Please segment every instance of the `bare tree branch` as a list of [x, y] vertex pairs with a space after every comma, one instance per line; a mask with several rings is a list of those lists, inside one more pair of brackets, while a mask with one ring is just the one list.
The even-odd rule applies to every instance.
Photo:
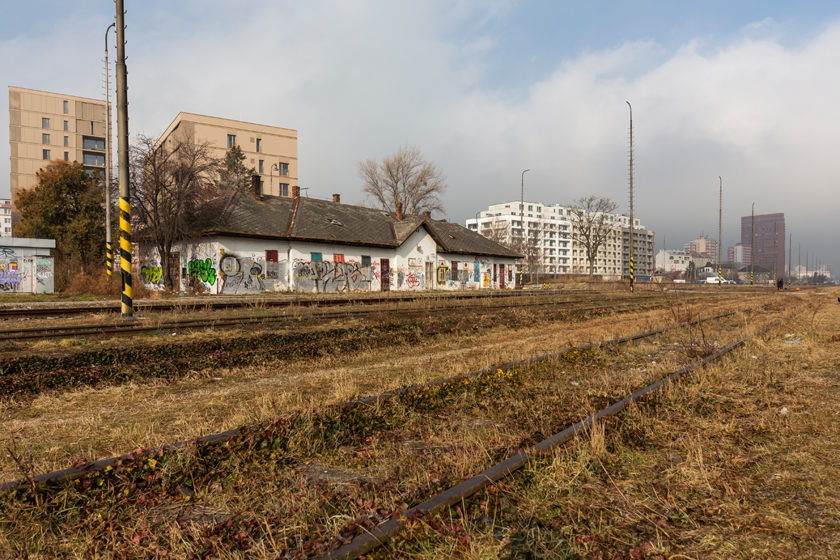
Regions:
[[570, 220], [572, 224], [572, 236], [584, 249], [589, 265], [589, 276], [594, 275], [594, 264], [599, 251], [604, 244], [613, 228], [610, 217], [617, 207], [617, 203], [608, 198], [591, 195], [575, 200], [570, 208], [571, 213]]
[[138, 239], [145, 238], [157, 248], [161, 259], [161, 266], [167, 288], [174, 288], [170, 275], [169, 257], [173, 244], [194, 235], [193, 226], [199, 210], [204, 202], [218, 194], [217, 177], [219, 161], [210, 155], [208, 144], [197, 145], [190, 139], [171, 138], [160, 144], [153, 138], [141, 136], [131, 150], [132, 209], [134, 218], [139, 226]]
[[395, 211], [397, 202], [401, 203], [405, 214], [417, 215], [425, 211], [443, 212], [443, 207], [439, 197], [447, 188], [444, 173], [432, 163], [425, 160], [417, 147], [401, 147], [396, 153], [386, 157], [381, 163], [371, 159], [359, 163], [359, 174], [364, 183], [363, 190], [372, 197], [377, 205], [386, 210]]

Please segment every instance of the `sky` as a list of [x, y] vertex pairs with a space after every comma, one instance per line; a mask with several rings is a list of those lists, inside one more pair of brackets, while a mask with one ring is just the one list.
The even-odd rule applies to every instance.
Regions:
[[[442, 197], [448, 220], [463, 222], [491, 204], [518, 199], [523, 168], [526, 200], [564, 204], [589, 195], [610, 196], [628, 213], [629, 100], [633, 106], [635, 215], [656, 234], [656, 247], [678, 248], [700, 234], [717, 238], [719, 186], [723, 184], [723, 246], [740, 241], [740, 216], [749, 215], [753, 201], [757, 214], [783, 212], [793, 243], [793, 265], [799, 248], [840, 274], [840, 151], [837, 138], [840, 121], [840, 2], [737, 1], [677, 2], [666, 1], [358, 0], [259, 1], [125, 0], [130, 134], [159, 135], [180, 110], [298, 129], [300, 185], [312, 196], [326, 198], [337, 192], [347, 204], [365, 201], [357, 166], [362, 159], [381, 159], [403, 146], [416, 146], [446, 174], [448, 189]], [[114, 19], [113, 0], [5, 2], [0, 20], [0, 73], [8, 85], [102, 98], [105, 29]], [[9, 158], [0, 156], [0, 196], [9, 196]], [[0, 112], [0, 144], [8, 147], [8, 110]]]

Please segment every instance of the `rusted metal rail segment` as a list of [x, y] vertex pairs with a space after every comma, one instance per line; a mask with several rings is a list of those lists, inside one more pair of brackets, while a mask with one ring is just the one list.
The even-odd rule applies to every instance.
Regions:
[[[535, 297], [543, 295], [586, 293], [594, 293], [586, 290], [545, 290], [543, 291], [516, 291], [502, 292], [496, 291], [488, 293], [462, 292], [425, 294], [352, 296], [300, 297], [270, 297], [226, 298], [183, 301], [140, 301], [135, 305], [136, 309], [148, 312], [153, 311], [168, 311], [186, 309], [222, 309], [256, 307], [290, 307], [337, 306], [410, 302], [428, 300], [443, 300], [484, 299]], [[65, 315], [89, 313], [116, 312], [120, 310], [119, 301], [70, 306], [55, 306], [40, 304], [28, 307], [20, 306], [0, 306], [0, 318], [25, 315]]]
[[[111, 323], [40, 327], [27, 327], [16, 329], [0, 329], [0, 337], [9, 340], [19, 340], [82, 336], [100, 336], [195, 328], [204, 329], [230, 326], [234, 327], [252, 324], [271, 324], [298, 320], [298, 317], [289, 315], [284, 311], [282, 315], [266, 315], [176, 320], [158, 324], [148, 325], [139, 324], [123, 325]], [[434, 307], [433, 311], [483, 310], [506, 309], [513, 307], [530, 307], [570, 305], [578, 303], [585, 303], [585, 300], [559, 300], [553, 301], [477, 304], [469, 302], [459, 305], [443, 305]], [[314, 312], [306, 317], [314, 319], [334, 319], [389, 313], [395, 310], [384, 308], [368, 308], [354, 310]], [[616, 304], [637, 305], [640, 300], [658, 299], [651, 296], [643, 296], [629, 301], [625, 298], [617, 298], [613, 305], [606, 305], [584, 308], [572, 308], [567, 311], [584, 311], [614, 308]], [[428, 312], [429, 308], [399, 308], [401, 314], [423, 313]], [[683, 301], [689, 303], [703, 298], [695, 297]]]
[[[263, 307], [267, 308], [300, 306], [301, 307], [365, 305], [422, 301], [515, 298], [535, 298], [548, 295], [564, 295], [583, 294], [608, 296], [614, 292], [581, 289], [572, 290], [548, 289], [550, 290], [535, 290], [481, 293], [469, 292], [437, 293], [406, 295], [339, 296], [329, 295], [322, 297], [264, 297], [232, 298], [221, 296], [211, 296], [216, 299], [157, 301], [135, 301], [135, 310], [149, 312], [183, 310], [206, 310]], [[50, 316], [111, 312], [115, 313], [121, 310], [119, 301], [69, 306], [56, 306], [40, 303], [29, 306], [0, 304], [0, 319], [21, 316], [45, 315]], [[675, 289], [671, 286], [670, 291], [686, 293], [701, 293], [707, 296], [716, 297], [722, 296], [756, 294], [756, 291], [730, 291], [713, 293], [700, 290]]]
[[[316, 558], [316, 560], [352, 560], [384, 544], [387, 540], [400, 532], [408, 520], [433, 514], [442, 509], [456, 504], [521, 468], [528, 463], [571, 439], [578, 433], [588, 428], [602, 418], [617, 414], [629, 405], [661, 387], [741, 346], [750, 338], [758, 336], [775, 326], [780, 325], [783, 319], [777, 319], [750, 335], [728, 345], [715, 352], [680, 369], [638, 391], [545, 439], [535, 445], [436, 495], [422, 503], [407, 510], [404, 515], [384, 522], [368, 532], [354, 539], [349, 543]], [[787, 320], [806, 308], [804, 307], [786, 316]]]
[[[345, 402], [342, 406], [349, 407], [376, 403], [387, 400], [404, 393], [424, 388], [429, 388], [481, 375], [492, 371], [510, 369], [543, 361], [577, 351], [624, 343], [652, 336], [672, 330], [733, 315], [739, 312], [749, 311], [751, 307], [693, 320], [688, 322], [596, 343], [568, 348], [558, 352], [549, 353], [526, 359], [507, 363], [494, 367], [475, 371], [423, 384], [410, 386], [357, 400]], [[161, 451], [166, 452], [176, 451], [192, 445], [223, 443], [241, 435], [240, 427], [222, 432], [186, 440], [156, 448], [148, 448], [136, 452], [99, 460], [88, 464], [42, 474], [31, 478], [5, 482], [0, 485], [0, 493], [34, 484], [57, 483], [72, 480], [90, 472], [101, 471], [119, 461], [123, 461]]]

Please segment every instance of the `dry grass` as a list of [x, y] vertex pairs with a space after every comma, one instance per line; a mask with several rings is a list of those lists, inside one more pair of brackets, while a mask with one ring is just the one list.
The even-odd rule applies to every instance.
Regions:
[[[686, 361], [677, 344], [681, 335], [673, 332], [653, 340], [597, 351], [579, 352], [515, 372], [497, 372], [486, 381], [457, 391], [414, 401], [401, 400], [349, 413], [326, 409], [318, 402], [298, 400], [299, 413], [281, 454], [235, 453], [213, 464], [208, 477], [203, 455], [187, 451], [160, 463], [167, 492], [140, 493], [142, 500], [133, 497], [137, 489], [116, 487], [77, 495], [73, 490], [58, 495], [52, 505], [10, 510], [6, 533], [18, 549], [48, 554], [128, 557], [189, 554], [231, 557], [266, 557], [309, 554], [338, 534], [357, 534], [356, 519], [380, 519], [498, 461], [510, 453], [649, 382]], [[630, 497], [611, 461], [614, 448], [610, 425], [594, 426], [576, 456], [594, 458], [624, 496]], [[447, 372], [453, 351], [463, 352], [469, 342], [476, 361], [488, 359], [488, 347], [475, 346], [475, 337], [457, 340], [438, 340], [416, 350], [417, 368], [400, 374], [428, 375], [429, 364], [422, 359], [431, 350], [444, 355], [431, 362]], [[569, 338], [572, 325], [556, 325], [557, 331], [549, 333], [544, 325], [539, 329], [518, 329], [506, 352], [523, 352], [524, 340], [536, 347]], [[453, 523], [452, 512], [443, 529], [460, 527], [456, 541], [439, 550], [433, 541], [421, 545], [437, 552], [433, 557], [448, 557], [459, 552], [467, 523]], [[575, 336], [617, 335], [616, 319], [610, 317], [595, 324], [577, 325]], [[743, 317], [719, 320], [714, 335], [728, 341], [741, 335]], [[376, 386], [397, 382], [394, 367], [403, 367], [403, 361], [382, 353], [379, 361], [396, 360], [384, 367]], [[353, 379], [358, 387], [369, 379], [372, 369], [362, 362]], [[642, 328], [629, 320], [623, 327], [634, 333]], [[584, 463], [581, 479], [594, 467]], [[539, 464], [534, 465], [532, 479], [537, 480]], [[229, 532], [225, 518], [236, 520]], [[705, 468], [707, 480], [715, 471]]]
[[[568, 347], [638, 332], [667, 322], [668, 312], [659, 310], [634, 316], [600, 317], [581, 323], [551, 323], [529, 328], [494, 327], [478, 335], [464, 334], [440, 337], [419, 345], [374, 349], [347, 356], [337, 356], [267, 367], [255, 367], [198, 372], [182, 379], [84, 389], [53, 394], [43, 394], [24, 404], [3, 403], [0, 429], [10, 437], [16, 437], [20, 448], [35, 458], [36, 472], [46, 472], [67, 466], [82, 459], [90, 460], [120, 454], [141, 447], [158, 446], [271, 418], [279, 410], [295, 410], [310, 403], [341, 402], [358, 395], [367, 395], [453, 375]], [[17, 466], [5, 455], [0, 465], [3, 480], [17, 477]], [[730, 303], [703, 306], [702, 313], [713, 314]]]
[[803, 314], [728, 358], [669, 387], [647, 402], [630, 408], [617, 419], [607, 422], [603, 436], [596, 428], [555, 453], [550, 460], [533, 464], [528, 470], [476, 497], [466, 507], [447, 511], [436, 519], [412, 524], [411, 538], [394, 543], [378, 557], [425, 558], [792, 558], [839, 558], [840, 554], [840, 413], [840, 307], [836, 302], [837, 293], [829, 293], [816, 313]]

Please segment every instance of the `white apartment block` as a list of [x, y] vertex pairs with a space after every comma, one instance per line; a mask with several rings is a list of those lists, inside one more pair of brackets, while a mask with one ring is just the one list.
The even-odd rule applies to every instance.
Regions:
[[682, 273], [686, 271], [689, 265], [693, 260], [691, 254], [685, 251], [673, 250], [659, 250], [656, 254], [655, 263], [656, 267], [656, 271], [665, 273], [678, 272]]
[[[485, 210], [478, 212], [476, 218], [466, 220], [466, 227], [501, 243], [520, 248], [523, 244], [523, 230], [522, 223], [524, 214], [524, 234], [528, 240], [528, 245], [519, 251], [527, 255], [530, 248], [536, 255], [535, 273], [556, 274], [589, 274], [589, 265], [584, 248], [574, 241], [571, 207], [560, 205], [526, 201], [523, 208], [519, 201], [491, 205]], [[614, 214], [607, 217], [613, 228], [595, 260], [594, 274], [608, 278], [618, 279], [629, 274], [629, 217]], [[634, 266], [636, 276], [653, 275], [653, 244], [654, 232], [648, 230], [635, 218]], [[523, 264], [527, 272], [528, 262]]]
[[0, 237], [13, 237], [12, 212], [11, 199], [0, 199]]
[[[533, 202], [524, 202], [524, 212], [519, 201], [490, 205], [488, 209], [477, 213], [477, 219], [466, 220], [466, 227], [509, 247], [515, 247], [525, 255], [532, 250], [537, 264], [534, 273], [553, 274], [567, 274], [571, 272], [572, 256], [571, 223], [568, 218], [567, 208]], [[528, 240], [527, 244], [522, 243], [525, 235]], [[526, 249], [518, 249], [524, 245]]]

